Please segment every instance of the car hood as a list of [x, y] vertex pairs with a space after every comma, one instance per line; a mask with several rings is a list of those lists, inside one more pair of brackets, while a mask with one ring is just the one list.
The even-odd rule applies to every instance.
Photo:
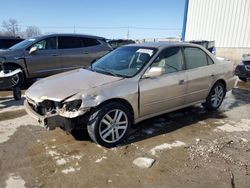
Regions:
[[59, 102], [80, 92], [105, 85], [109, 83], [117, 81], [124, 78], [106, 75], [94, 72], [84, 69], [78, 69], [72, 71], [66, 72], [42, 79], [33, 84], [26, 92], [26, 97], [36, 102], [41, 102], [44, 100], [51, 100]]
[[8, 50], [0, 50], [0, 57], [11, 58], [18, 58], [23, 55], [23, 49], [15, 50], [10, 50], [6, 49]]

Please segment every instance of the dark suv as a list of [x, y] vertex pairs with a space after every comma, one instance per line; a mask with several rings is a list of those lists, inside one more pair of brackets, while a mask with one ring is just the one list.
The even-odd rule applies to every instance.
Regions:
[[25, 39], [22, 39], [18, 37], [16, 38], [17, 37], [5, 36], [0, 36], [0, 50], [2, 50], [7, 49], [16, 44], [24, 40]]
[[244, 54], [243, 57], [242, 62], [238, 65], [237, 66], [235, 72], [235, 73], [239, 78], [241, 80], [245, 82], [249, 79], [250, 79], [250, 54]]
[[80, 68], [85, 68], [89, 66], [91, 62], [101, 57], [113, 49], [107, 44], [105, 39], [101, 37], [87, 35], [73, 34], [53, 34], [44, 36], [27, 39], [13, 46], [5, 51], [0, 51], [0, 62], [2, 62], [2, 69], [4, 69], [4, 72], [9, 72], [19, 68], [23, 71], [16, 76], [12, 78], [16, 80], [12, 80], [13, 86], [17, 84], [21, 86], [25, 79], [34, 78], [46, 77], [51, 75], [69, 70]]

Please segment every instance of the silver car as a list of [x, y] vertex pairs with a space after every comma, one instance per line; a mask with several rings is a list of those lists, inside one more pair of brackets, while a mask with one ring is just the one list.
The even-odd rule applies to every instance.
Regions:
[[233, 62], [225, 61], [219, 61], [212, 54], [202, 47], [194, 44], [180, 43], [147, 43], [143, 44], [133, 44], [116, 49], [95, 62], [89, 69], [80, 69], [60, 74], [46, 78], [37, 82], [26, 91], [26, 98], [25, 105], [26, 111], [49, 129], [60, 127], [69, 131], [77, 127], [87, 127], [88, 132], [93, 141], [105, 147], [112, 147], [120, 143], [126, 135], [131, 125], [152, 117], [192, 105], [200, 103], [208, 110], [215, 110], [219, 108], [227, 91], [232, 89], [235, 83], [234, 68]]

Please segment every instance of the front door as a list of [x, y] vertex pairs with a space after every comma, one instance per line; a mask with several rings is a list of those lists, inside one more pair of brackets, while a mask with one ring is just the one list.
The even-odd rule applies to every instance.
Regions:
[[[62, 67], [61, 66], [61, 61], [59, 52], [57, 48], [57, 37], [50, 37], [45, 39], [44, 39], [34, 44], [28, 49], [25, 52], [25, 57], [27, 65], [27, 68], [30, 75], [30, 77], [43, 77], [52, 75], [60, 72]], [[29, 49], [33, 47], [37, 47], [38, 50], [30, 54]]]
[[160, 114], [168, 110], [176, 108], [180, 106], [184, 105], [185, 101], [187, 86], [186, 82], [187, 78], [184, 68], [183, 58], [181, 50], [179, 47], [171, 47], [173, 48], [168, 48], [162, 51], [155, 61], [151, 67], [161, 67], [165, 70], [165, 74], [158, 77], [152, 78], [142, 78], [139, 83], [140, 99], [140, 117], [148, 116], [152, 116], [154, 114]]

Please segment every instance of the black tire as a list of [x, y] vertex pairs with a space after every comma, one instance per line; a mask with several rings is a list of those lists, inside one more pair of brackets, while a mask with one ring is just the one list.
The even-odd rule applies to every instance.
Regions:
[[[21, 87], [23, 85], [24, 81], [24, 76], [23, 72], [21, 72], [13, 76], [12, 81], [12, 87], [17, 87], [17, 86]], [[15, 70], [19, 68], [11, 65], [5, 65], [4, 68], [5, 72], [10, 72]]]
[[[203, 105], [205, 109], [210, 110], [215, 110], [219, 108], [222, 103], [226, 93], [226, 89], [223, 83], [221, 82], [217, 82], [212, 88], [207, 98], [206, 97], [206, 102], [201, 105]], [[219, 91], [222, 93], [218, 94], [219, 92], [216, 95], [216, 91]], [[216, 97], [216, 101], [215, 99]]]
[[15, 86], [17, 87], [13, 87], [13, 96], [15, 100], [20, 100], [21, 98], [21, 90], [19, 86]]
[[[88, 133], [91, 139], [96, 143], [100, 145], [108, 148], [116, 146], [123, 141], [123, 140], [126, 136], [130, 127], [131, 127], [132, 118], [131, 114], [127, 108], [123, 105], [117, 102], [111, 102], [104, 105], [102, 105], [96, 109], [91, 113], [87, 127]], [[110, 120], [111, 119], [107, 118], [107, 114], [114, 121], [118, 120], [119, 116], [120, 117], [119, 121], [120, 123], [128, 121], [127, 122], [127, 123], [123, 125], [118, 125], [118, 123], [110, 121]], [[109, 125], [105, 123], [108, 121]], [[113, 138], [116, 139], [112, 141]], [[110, 135], [108, 136], [105, 135]]]
[[247, 82], [247, 78], [241, 77], [239, 77], [239, 79], [245, 82]]

